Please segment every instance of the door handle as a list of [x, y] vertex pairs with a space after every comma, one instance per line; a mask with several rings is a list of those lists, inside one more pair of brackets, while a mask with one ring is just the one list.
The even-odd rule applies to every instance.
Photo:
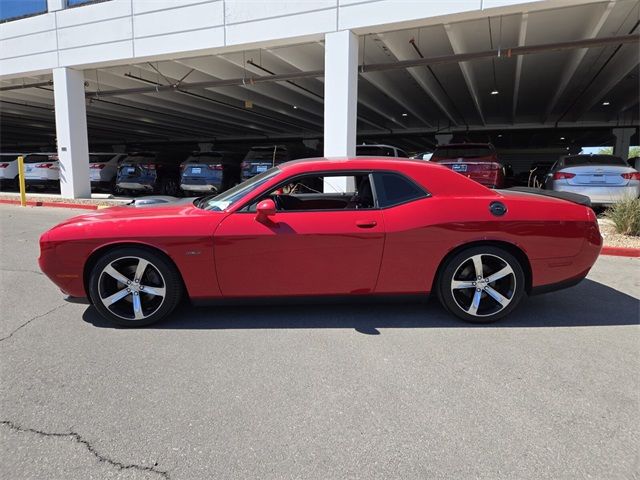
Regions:
[[377, 222], [374, 220], [358, 220], [360, 221], [356, 221], [356, 226], [360, 228], [372, 228], [376, 226], [377, 226]]

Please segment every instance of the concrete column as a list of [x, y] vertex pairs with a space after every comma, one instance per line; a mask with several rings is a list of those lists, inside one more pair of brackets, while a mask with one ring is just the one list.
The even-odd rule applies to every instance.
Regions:
[[52, 12], [64, 9], [65, 7], [65, 0], [47, 0], [47, 8], [49, 12]]
[[624, 160], [627, 160], [629, 156], [630, 142], [631, 138], [635, 132], [635, 128], [614, 128], [613, 133], [616, 139], [613, 150], [613, 154], [620, 157]]
[[57, 143], [60, 163], [60, 182], [62, 197], [67, 198], [91, 198], [89, 171], [88, 142], [84, 82], [84, 73], [70, 68], [55, 68], [53, 73]]
[[355, 156], [357, 119], [357, 105], [358, 95], [357, 91], [358, 75], [358, 37], [349, 30], [325, 34], [324, 122], [324, 157]]

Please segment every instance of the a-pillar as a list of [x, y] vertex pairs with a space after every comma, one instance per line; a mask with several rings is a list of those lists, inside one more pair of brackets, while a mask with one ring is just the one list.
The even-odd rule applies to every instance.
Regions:
[[90, 198], [91, 194], [89, 175], [89, 160], [84, 80], [84, 72], [67, 68], [55, 68], [53, 72], [57, 145], [60, 164], [60, 183], [62, 198]]
[[358, 37], [349, 30], [325, 34], [325, 66], [324, 89], [324, 157], [330, 157], [355, 156], [357, 119], [358, 83]]
[[615, 137], [615, 142], [613, 150], [613, 154], [623, 159], [623, 160], [627, 160], [629, 156], [630, 142], [631, 138], [635, 132], [635, 128], [614, 128], [613, 133]]

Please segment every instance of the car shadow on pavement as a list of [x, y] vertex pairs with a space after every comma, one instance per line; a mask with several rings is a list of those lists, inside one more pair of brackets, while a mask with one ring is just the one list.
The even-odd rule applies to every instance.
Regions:
[[[607, 286], [590, 280], [585, 280], [576, 287], [527, 299], [508, 317], [492, 324], [478, 325], [462, 322], [446, 312], [434, 297], [429, 302], [399, 303], [384, 302], [330, 303], [264, 305], [195, 307], [188, 304], [181, 305], [169, 318], [145, 328], [158, 329], [270, 329], [313, 328], [350, 328], [364, 334], [377, 335], [380, 328], [462, 328], [560, 327], [629, 325], [638, 324], [640, 313], [638, 299]], [[94, 307], [89, 306], [82, 316], [85, 321], [101, 328], [119, 328], [102, 318]]]

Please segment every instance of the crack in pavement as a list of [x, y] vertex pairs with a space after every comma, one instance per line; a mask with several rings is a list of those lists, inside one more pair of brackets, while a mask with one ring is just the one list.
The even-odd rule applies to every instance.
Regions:
[[0, 338], [0, 343], [10, 338], [17, 332], [32, 322], [49, 314], [69, 304], [65, 303], [60, 305], [59, 305], [44, 313], [33, 317], [22, 324], [16, 328], [10, 333], [4, 337]]
[[127, 470], [131, 469], [150, 472], [158, 475], [165, 479], [170, 480], [170, 474], [166, 471], [157, 469], [157, 462], [152, 466], [147, 466], [135, 464], [126, 464], [112, 459], [99, 453], [91, 443], [79, 434], [73, 431], [67, 433], [55, 432], [46, 432], [39, 430], [25, 427], [18, 425], [11, 421], [1, 419], [0, 424], [5, 426], [12, 430], [23, 433], [31, 433], [46, 437], [60, 438], [67, 437], [84, 446], [91, 454], [97, 458], [99, 462], [105, 463], [115, 467], [121, 470]]
[[0, 272], [22, 273], [31, 273], [39, 275], [44, 275], [42, 272], [34, 270], [18, 269], [14, 269], [0, 268]]

